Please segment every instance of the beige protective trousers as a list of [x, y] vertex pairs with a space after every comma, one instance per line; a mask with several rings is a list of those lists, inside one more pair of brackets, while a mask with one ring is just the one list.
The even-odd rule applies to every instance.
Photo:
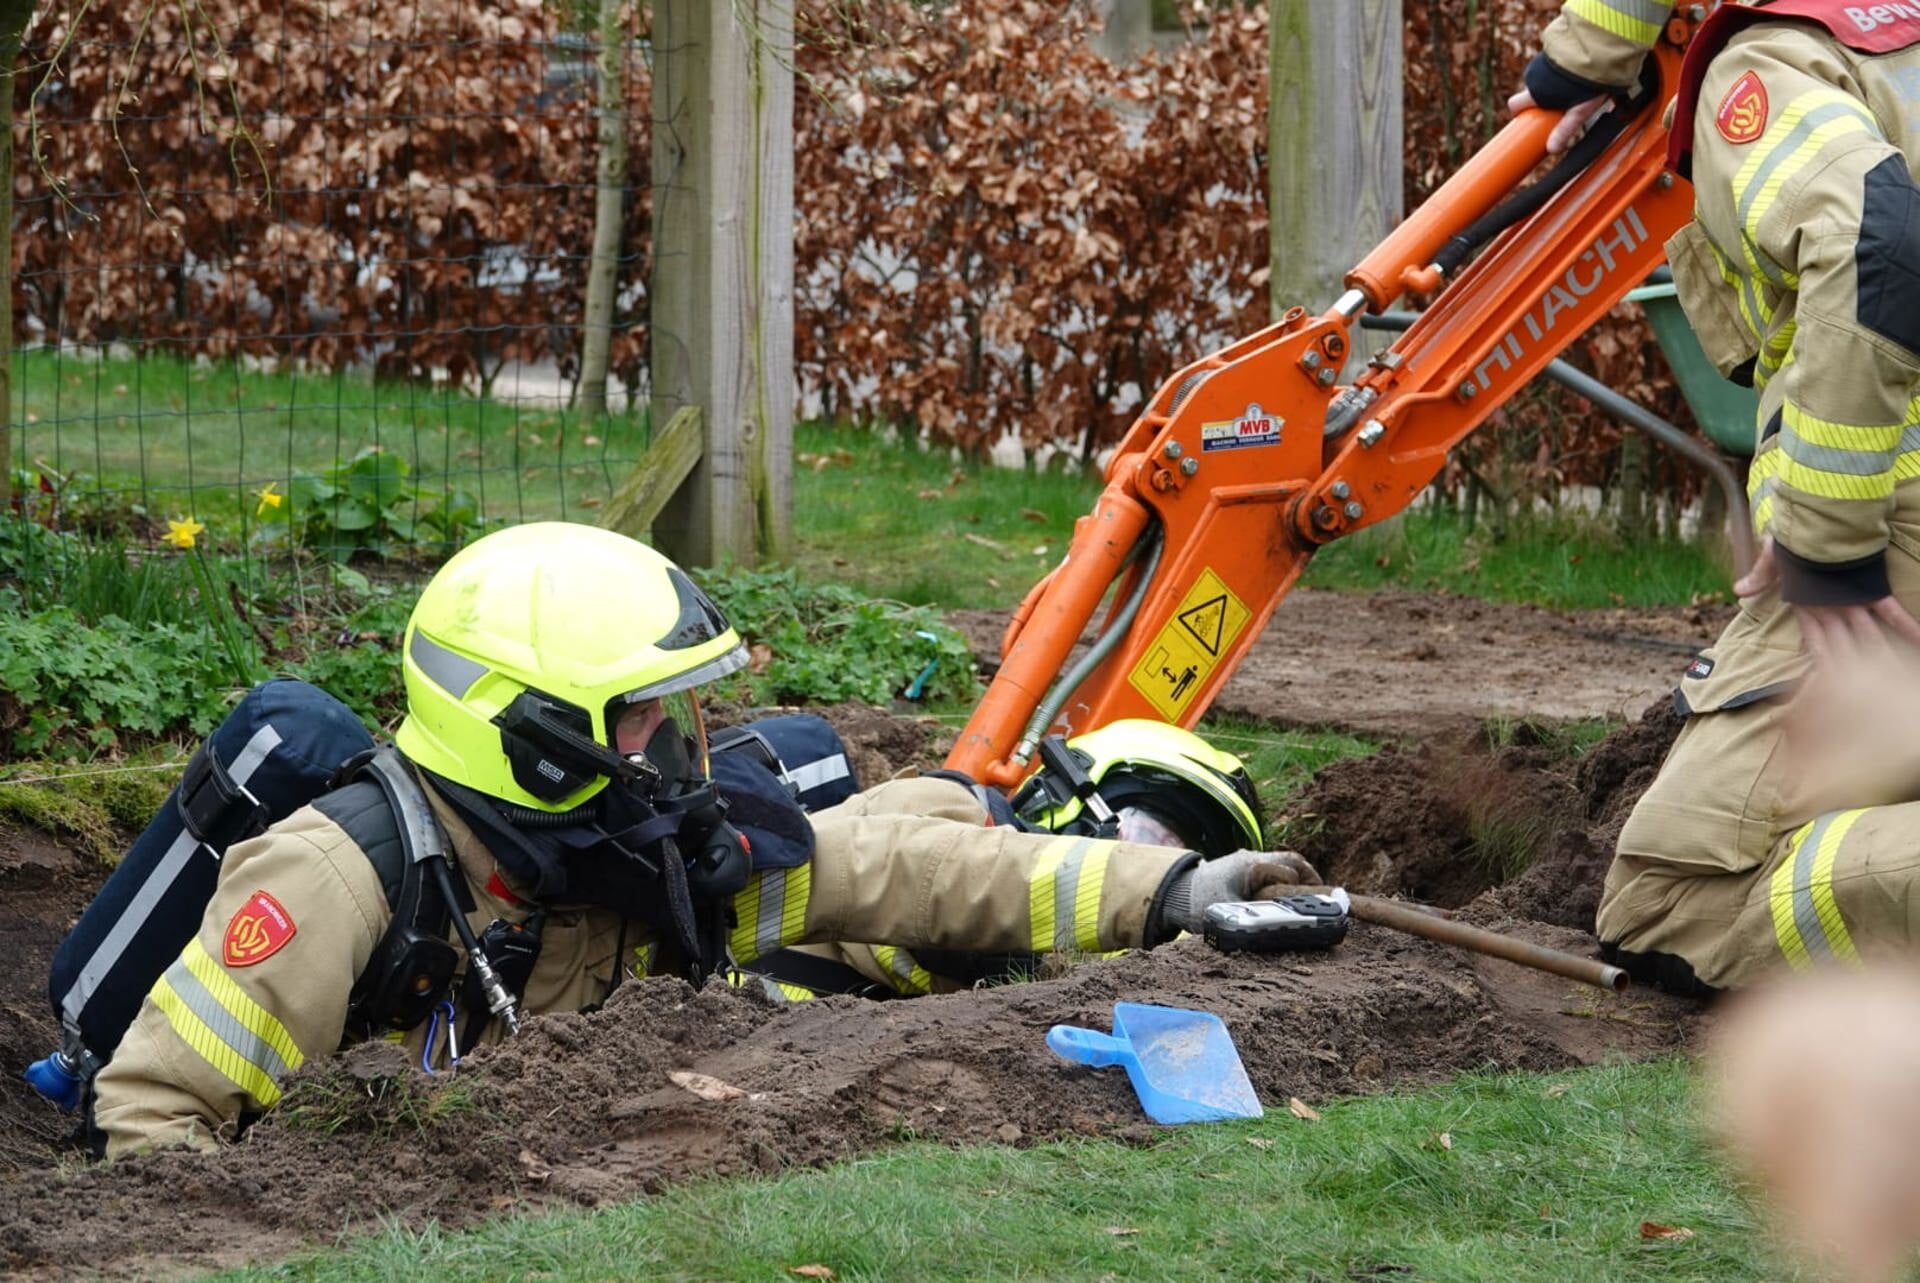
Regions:
[[[1707, 68], [1692, 129], [1696, 220], [1667, 246], [1683, 301], [1708, 353], [1724, 372], [1748, 369], [1761, 396], [1749, 490], [1757, 529], [1775, 540], [1788, 593], [1807, 605], [1853, 605], [1890, 593], [1920, 616], [1920, 250], [1920, 200], [1913, 183], [1920, 130], [1920, 45], [1881, 55], [1852, 50], [1808, 22], [1761, 22], [1732, 38]], [[1920, 886], [1920, 765], [1814, 785], [1785, 758], [1786, 701], [1808, 669], [1797, 624], [1777, 591], [1752, 600], [1683, 679], [1678, 699], [1690, 718], [1656, 780], [1623, 828], [1596, 922], [1602, 944], [1682, 962], [1701, 984], [1738, 987], [1780, 963], [1799, 967], [1914, 943]], [[1920, 745], [1920, 725], [1902, 735]]]
[[[1682, 682], [1680, 698], [1694, 710], [1658, 776], [1627, 820], [1606, 880], [1597, 921], [1599, 940], [1635, 955], [1664, 955], [1684, 961], [1697, 981], [1715, 988], [1741, 987], [1781, 963], [1802, 968], [1827, 959], [1855, 962], [1863, 951], [1914, 946], [1920, 933], [1920, 784], [1911, 787], [1904, 802], [1801, 797], [1783, 752], [1787, 698], [1754, 681], [1755, 670], [1769, 670], [1783, 681], [1804, 671], [1797, 628], [1775, 594], [1740, 614]], [[1898, 551], [1888, 561], [1898, 594], [1909, 609], [1920, 610], [1920, 561]]]

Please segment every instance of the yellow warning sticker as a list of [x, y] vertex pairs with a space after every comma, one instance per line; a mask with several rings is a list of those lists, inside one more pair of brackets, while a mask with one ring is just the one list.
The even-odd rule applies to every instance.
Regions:
[[1177, 721], [1249, 621], [1251, 612], [1214, 571], [1204, 570], [1129, 676], [1131, 684], [1170, 722]]

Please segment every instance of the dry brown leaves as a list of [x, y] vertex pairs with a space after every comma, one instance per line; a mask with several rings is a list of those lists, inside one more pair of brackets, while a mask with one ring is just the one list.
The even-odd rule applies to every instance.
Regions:
[[[595, 153], [592, 48], [541, 0], [423, 0], [397, 9], [367, 0], [293, 0], [264, 12], [242, 0], [132, 7], [55, 0], [28, 31], [24, 65], [50, 69], [17, 79], [16, 300], [25, 338], [164, 341], [174, 351], [290, 357], [325, 370], [370, 365], [389, 375], [490, 376], [506, 360], [551, 360], [573, 373], [592, 233]], [[975, 451], [1009, 431], [1029, 442], [1084, 437], [1087, 454], [1123, 432], [1144, 397], [1181, 365], [1267, 322], [1266, 13], [1257, 3], [1198, 32], [1189, 44], [1119, 67], [1083, 40], [1088, 7], [1073, 0], [799, 1], [795, 129], [796, 366], [801, 386], [830, 416], [907, 423]], [[1406, 7], [1407, 199], [1415, 205], [1504, 121], [1502, 104], [1559, 0], [1411, 0]], [[1608, 479], [1619, 432], [1577, 402], [1531, 396], [1498, 414], [1501, 480], [1539, 487]], [[613, 373], [633, 385], [646, 367], [652, 180], [649, 70], [638, 38], [627, 64], [630, 183]], [[1642, 323], [1625, 309], [1584, 341], [1583, 363], [1673, 417], [1684, 413]], [[628, 29], [644, 35], [647, 10], [637, 2]]]
[[801, 295], [795, 347], [803, 378], [839, 412], [913, 423], [972, 449], [1012, 431], [1031, 443], [1088, 432], [1095, 445], [1113, 439], [1128, 423], [1138, 400], [1188, 359], [1266, 322], [1265, 294], [1250, 279], [1265, 263], [1265, 20], [1222, 23], [1178, 52], [1117, 68], [1086, 46], [1084, 6], [1031, 0], [976, 0], [938, 11], [903, 0], [849, 6], [822, 0], [804, 6], [798, 171]]
[[[577, 355], [577, 328], [548, 322], [581, 314], [594, 205], [594, 104], [584, 55], [568, 55], [558, 8], [532, 0], [421, 0], [397, 10], [364, 0], [294, 0], [265, 12], [243, 0], [119, 7], [64, 0], [35, 15], [16, 86], [16, 305], [48, 339], [168, 341], [169, 351], [295, 356], [324, 369], [366, 364], [399, 376], [491, 374], [504, 360], [554, 358], [566, 372]], [[640, 124], [628, 164], [642, 198], [629, 203], [625, 252], [644, 257], [648, 238], [648, 81], [637, 46], [629, 65], [628, 114]], [[642, 299], [617, 324], [613, 356], [616, 373], [637, 378], [646, 344]]]

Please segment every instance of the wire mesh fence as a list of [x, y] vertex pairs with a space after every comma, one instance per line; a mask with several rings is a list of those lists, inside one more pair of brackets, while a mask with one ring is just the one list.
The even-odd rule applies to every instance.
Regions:
[[[537, 0], [280, 0], [193, 0], [179, 5], [66, 0], [45, 7], [28, 31], [16, 88], [16, 336], [10, 453], [16, 508], [39, 523], [149, 543], [191, 517], [221, 546], [301, 546], [334, 554], [442, 552], [487, 524], [555, 517], [589, 520], [646, 445], [649, 51], [644, 13], [545, 6]], [[602, 105], [626, 128], [621, 200], [597, 203]], [[607, 341], [608, 414], [576, 411], [585, 343], [597, 328]], [[596, 217], [618, 221], [600, 245], [613, 259], [607, 324], [586, 326]]]

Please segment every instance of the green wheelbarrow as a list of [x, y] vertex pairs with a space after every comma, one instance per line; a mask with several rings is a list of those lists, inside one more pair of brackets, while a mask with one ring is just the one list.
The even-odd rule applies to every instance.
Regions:
[[1708, 437], [1723, 450], [1735, 456], [1749, 457], [1753, 454], [1758, 400], [1756, 392], [1721, 377], [1705, 354], [1678, 301], [1669, 273], [1662, 269], [1651, 282], [1628, 293], [1625, 300], [1641, 304], [1658, 343], [1695, 418]]

